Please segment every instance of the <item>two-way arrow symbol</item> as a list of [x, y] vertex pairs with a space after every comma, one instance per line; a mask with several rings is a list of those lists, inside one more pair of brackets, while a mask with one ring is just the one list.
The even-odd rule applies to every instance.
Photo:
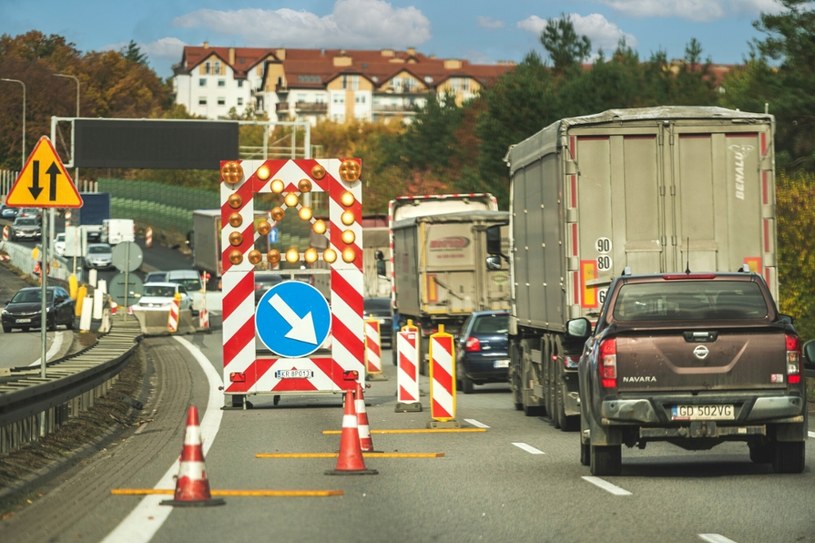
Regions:
[[[50, 177], [49, 188], [49, 201], [55, 201], [57, 197], [57, 176], [61, 173], [59, 168], [55, 162], [52, 162], [51, 165], [46, 172]], [[32, 163], [33, 170], [32, 175], [32, 184], [29, 190], [33, 198], [37, 200], [43, 189], [39, 184], [39, 160], [34, 160]]]
[[317, 343], [316, 331], [314, 325], [311, 310], [302, 319], [278, 294], [274, 294], [269, 300], [270, 305], [274, 308], [291, 327], [290, 331], [285, 334], [286, 338], [311, 344], [313, 345]]

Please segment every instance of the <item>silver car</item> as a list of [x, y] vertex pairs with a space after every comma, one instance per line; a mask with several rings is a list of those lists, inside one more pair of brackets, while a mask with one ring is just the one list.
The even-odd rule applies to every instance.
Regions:
[[10, 238], [13, 241], [21, 239], [41, 239], [41, 229], [40, 222], [34, 217], [28, 217], [18, 216], [14, 221], [11, 227]]
[[106, 243], [93, 243], [88, 245], [86, 254], [84, 260], [84, 266], [88, 269], [108, 269], [112, 267], [112, 247]]

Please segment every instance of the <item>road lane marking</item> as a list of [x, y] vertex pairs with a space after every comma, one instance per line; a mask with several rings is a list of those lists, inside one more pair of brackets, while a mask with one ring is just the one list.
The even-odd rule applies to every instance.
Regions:
[[517, 442], [513, 442], [512, 444], [517, 447], [531, 454], [538, 455], [542, 455], [546, 453], [532, 446], [525, 443]]
[[[487, 432], [486, 428], [406, 428], [404, 429], [384, 429], [370, 430], [370, 434], [414, 434], [425, 433], [429, 434], [438, 433], [476, 433]], [[342, 430], [322, 430], [322, 435], [337, 435], [341, 434]]]
[[[224, 497], [228, 496], [237, 497], [317, 497], [344, 496], [344, 490], [278, 490], [263, 489], [255, 490], [241, 490], [211, 489], [210, 494], [214, 497]], [[114, 489], [110, 492], [114, 495], [125, 495], [129, 496], [148, 495], [174, 495], [175, 489], [126, 489]]]
[[[388, 458], [438, 458], [446, 455], [442, 452], [388, 452], [362, 451], [363, 457]], [[322, 458], [337, 458], [340, 453], [304, 453], [256, 453], [255, 457], [268, 459], [295, 458], [307, 459]]]
[[[159, 505], [166, 498], [160, 494], [152, 494], [145, 497], [121, 523], [104, 539], [102, 543], [148, 543], [173, 511], [173, 507]], [[206, 409], [200, 424], [204, 457], [214, 441], [220, 426], [222, 418], [223, 393], [219, 389], [222, 385], [221, 377], [212, 364], [199, 349], [184, 338], [174, 336], [174, 339], [187, 349], [202, 369], [208, 381], [210, 392]], [[180, 461], [177, 459], [155, 486], [155, 489], [175, 488], [175, 478], [178, 474]]]
[[473, 426], [479, 428], [487, 429], [489, 426], [478, 421], [474, 419], [463, 419], [464, 421]]
[[632, 493], [605, 480], [601, 478], [593, 476], [583, 476], [582, 479], [614, 495], [621, 496], [625, 496], [632, 495]]
[[808, 435], [810, 438], [815, 438], [815, 432], [811, 431], [810, 432], [809, 430]]
[[736, 543], [736, 542], [726, 537], [719, 534], [698, 534], [699, 538], [709, 543]]
[[[66, 331], [59, 331], [54, 334], [54, 338], [49, 349], [46, 354], [46, 361], [50, 361], [62, 348], [63, 343], [65, 342], [65, 338], [69, 333]], [[29, 363], [29, 367], [34, 366], [40, 366], [42, 361], [41, 357], [35, 361], [30, 364]], [[73, 335], [73, 332], [70, 333]]]

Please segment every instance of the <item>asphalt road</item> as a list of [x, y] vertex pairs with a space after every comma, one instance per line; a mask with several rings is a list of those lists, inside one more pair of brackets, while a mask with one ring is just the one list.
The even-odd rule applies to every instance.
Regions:
[[[456, 419], [465, 427], [486, 429], [482, 432], [391, 434], [376, 433], [390, 429], [425, 429], [430, 419], [427, 381], [421, 377], [423, 413], [396, 413], [396, 368], [384, 363], [386, 381], [377, 381], [366, 391], [367, 411], [375, 449], [387, 452], [439, 453], [444, 456], [429, 458], [366, 458], [366, 467], [378, 470], [376, 475], [331, 476], [324, 473], [337, 466], [334, 458], [257, 458], [258, 453], [336, 452], [341, 437], [322, 433], [341, 427], [342, 412], [340, 396], [284, 396], [276, 407], [271, 396], [257, 397], [252, 410], [220, 410], [222, 395], [205, 377], [220, 379], [222, 337], [217, 333], [145, 340], [141, 346], [152, 395], [143, 410], [141, 423], [127, 436], [77, 465], [32, 503], [0, 522], [0, 539], [10, 541], [151, 541], [161, 542], [198, 541], [495, 541], [531, 542], [594, 541], [614, 542], [695, 541], [738, 542], [815, 541], [815, 521], [811, 501], [815, 475], [815, 441], [810, 440], [804, 474], [776, 476], [768, 466], [751, 464], [745, 445], [725, 444], [708, 451], [687, 452], [666, 444], [639, 450], [624, 449], [622, 476], [602, 479], [589, 477], [588, 469], [579, 463], [578, 435], [553, 429], [545, 419], [527, 417], [514, 410], [507, 386], [479, 386], [473, 395], [458, 395]], [[225, 506], [176, 508], [157, 504], [166, 497], [111, 496], [112, 489], [173, 488], [172, 467], [183, 442], [186, 408], [193, 403], [201, 412], [207, 478], [214, 490], [342, 490], [342, 497], [227, 497]], [[206, 409], [210, 396], [217, 404]]]

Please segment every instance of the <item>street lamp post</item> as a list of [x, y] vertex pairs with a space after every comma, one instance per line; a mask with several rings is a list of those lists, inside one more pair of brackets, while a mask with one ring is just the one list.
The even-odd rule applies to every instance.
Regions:
[[[76, 83], [76, 118], [80, 117], [80, 81], [75, 75], [57, 73], [52, 75], [56, 77], [71, 79]], [[78, 167], [79, 166], [75, 166], [75, 170], [74, 179], [75, 183], [79, 184], [78, 174], [79, 176]], [[71, 158], [75, 161], [74, 157]]]
[[0, 78], [0, 81], [19, 83], [22, 87], [23, 91], [22, 110], [22, 147], [21, 154], [22, 158], [21, 163], [21, 171], [25, 164], [26, 138], [26, 86], [24, 82], [16, 79]]

